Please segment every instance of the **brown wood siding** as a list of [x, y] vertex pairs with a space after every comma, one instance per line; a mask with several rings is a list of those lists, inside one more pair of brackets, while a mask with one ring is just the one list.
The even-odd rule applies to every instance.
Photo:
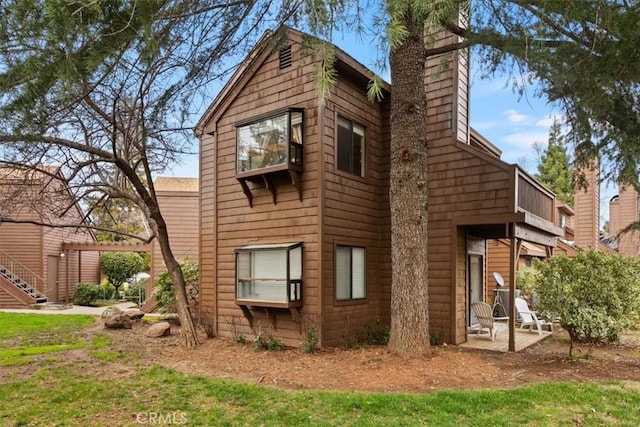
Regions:
[[42, 267], [41, 257], [42, 251], [42, 240], [41, 235], [42, 227], [30, 224], [8, 223], [0, 222], [0, 250], [5, 252], [38, 275], [43, 277], [44, 273]]
[[[172, 252], [179, 261], [186, 260], [191, 263], [199, 263], [199, 226], [198, 222], [199, 208], [199, 193], [191, 191], [157, 191], [158, 202], [167, 226]], [[152, 248], [152, 261], [151, 274], [154, 280], [166, 269], [158, 241], [154, 240]]]
[[492, 301], [493, 296], [493, 292], [496, 288], [496, 281], [492, 273], [497, 272], [502, 276], [505, 281], [505, 287], [508, 286], [510, 267], [510, 253], [509, 240], [503, 239], [491, 239], [487, 241], [488, 257], [488, 266], [486, 274], [487, 279], [486, 301]]
[[600, 204], [599, 177], [597, 166], [583, 170], [587, 184], [587, 189], [578, 188], [575, 190], [574, 197], [575, 226], [574, 231], [575, 240], [578, 246], [585, 249], [592, 248], [596, 249], [599, 245], [599, 226]]
[[[47, 256], [59, 256], [63, 242], [90, 242], [94, 241], [93, 235], [85, 228], [54, 228], [30, 224], [8, 223], [0, 223], [0, 249], [7, 253], [43, 279], [43, 283], [38, 287], [41, 292], [48, 294], [47, 284], [49, 283], [47, 267]], [[70, 300], [78, 280], [99, 282], [99, 261], [97, 253], [82, 254], [82, 266], [78, 261], [78, 252], [72, 251], [69, 255], [68, 260], [60, 258], [57, 280], [59, 284], [58, 300]], [[71, 202], [70, 196], [59, 181], [45, 180], [46, 186], [41, 192], [31, 192], [35, 194], [55, 194], [55, 201], [63, 204]], [[82, 219], [79, 209], [70, 209], [65, 212], [64, 216], [52, 219], [52, 221], [67, 224], [78, 224]], [[18, 206], [13, 216], [14, 218], [42, 220], [40, 215], [29, 209]], [[44, 186], [43, 181], [37, 180], [32, 184], [36, 187]], [[82, 267], [82, 275], [79, 274]], [[69, 280], [66, 286], [68, 276]]]
[[[633, 222], [638, 220], [638, 194], [633, 187], [627, 186], [621, 186], [619, 190], [619, 197], [618, 201], [619, 211], [619, 231]], [[627, 256], [638, 257], [640, 253], [639, 249], [640, 240], [638, 232], [630, 232], [620, 236], [618, 243], [618, 252]]]
[[[313, 66], [308, 59], [300, 58], [301, 50], [299, 40], [292, 46], [293, 66], [279, 71], [277, 54], [268, 55], [253, 71], [253, 75], [239, 87], [233, 95], [233, 99], [220, 116], [205, 125], [205, 133], [201, 140], [201, 269], [202, 309], [204, 315], [214, 315], [218, 334], [227, 337], [239, 334], [250, 336], [260, 332], [268, 336], [275, 336], [288, 345], [298, 346], [303, 338], [303, 324], [313, 323], [319, 318], [318, 247], [318, 211], [319, 133], [313, 72]], [[277, 204], [273, 203], [271, 194], [259, 184], [249, 184], [253, 193], [253, 207], [251, 208], [235, 176], [236, 133], [234, 123], [289, 107], [304, 108], [304, 133], [302, 187], [302, 203], [295, 187], [284, 179], [276, 182]], [[292, 314], [285, 310], [270, 310], [275, 316], [275, 326], [267, 317], [264, 310], [251, 310], [254, 317], [253, 332], [235, 301], [235, 265], [234, 250], [248, 244], [295, 242], [303, 242], [303, 295], [302, 322], [292, 320]]]
[[[77, 251], [68, 251], [64, 259], [59, 259], [58, 272], [58, 290], [57, 295], [59, 301], [72, 301], [75, 287], [80, 282], [100, 283], [99, 260], [99, 253], [94, 251], [81, 252]], [[54, 228], [44, 227], [42, 231], [42, 248], [41, 261], [45, 283], [47, 283], [47, 260], [48, 256], [60, 256], [63, 242], [94, 242], [95, 238], [87, 228]], [[71, 209], [58, 221], [68, 224], [79, 224], [82, 220], [82, 216], [78, 209]], [[61, 186], [60, 182], [54, 182], [50, 185]]]
[[[468, 110], [464, 108], [468, 103], [468, 59], [456, 53], [428, 58], [426, 79], [427, 101], [428, 173], [429, 205], [428, 251], [429, 261], [429, 297], [430, 329], [444, 342], [460, 343], [466, 341], [466, 257], [465, 240], [463, 228], [458, 229], [457, 240], [452, 234], [451, 218], [457, 216], [488, 215], [513, 211], [512, 172], [508, 166], [463, 143], [457, 142], [458, 137], [466, 142], [468, 131]], [[434, 47], [450, 43], [456, 37], [439, 32]], [[454, 240], [458, 246], [452, 247]]]
[[[388, 103], [371, 103], [366, 97], [366, 88], [351, 83], [343, 77], [333, 89], [331, 101], [325, 110], [324, 149], [324, 174], [325, 178], [323, 272], [324, 281], [322, 299], [323, 303], [322, 316], [323, 345], [343, 345], [363, 337], [366, 324], [389, 320], [390, 290], [390, 235], [388, 187], [389, 136], [387, 128], [383, 129], [382, 125], [388, 125]], [[335, 295], [335, 253], [336, 245], [364, 247], [366, 251], [366, 296], [365, 300], [337, 301]], [[336, 153], [336, 122], [338, 115], [365, 127], [365, 174], [364, 178], [337, 170]]]
[[217, 328], [216, 267], [216, 234], [215, 211], [216, 200], [215, 159], [215, 126], [211, 126], [208, 133], [202, 135], [200, 139], [200, 185], [199, 223], [200, 227], [199, 254], [200, 286], [199, 285], [200, 301], [199, 309], [202, 318], [215, 332]]
[[[460, 289], [465, 290], [466, 271], [459, 270], [466, 266], [466, 253], [458, 251], [457, 256], [462, 258], [456, 261], [459, 269], [453, 277], [450, 270], [452, 253], [451, 218], [457, 216], [489, 215], [510, 211], [510, 195], [514, 190], [510, 186], [510, 174], [508, 168], [498, 166], [482, 157], [472, 148], [455, 142], [451, 139], [430, 139], [429, 164], [429, 268], [430, 312], [431, 330], [447, 342], [452, 339], [461, 339], [466, 335], [465, 321], [466, 317], [464, 293], [460, 293]], [[455, 318], [451, 319], [451, 301], [446, 298], [451, 296], [452, 276], [456, 281], [457, 298], [455, 308]], [[449, 331], [449, 325], [455, 325], [456, 331], [453, 337]]]
[[609, 206], [609, 235], [613, 235], [617, 233], [622, 227], [621, 226], [619, 210], [619, 198], [610, 201]]

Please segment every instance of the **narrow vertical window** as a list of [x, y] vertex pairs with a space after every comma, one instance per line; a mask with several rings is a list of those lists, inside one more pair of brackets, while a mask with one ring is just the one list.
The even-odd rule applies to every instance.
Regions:
[[365, 249], [359, 247], [337, 246], [336, 253], [336, 300], [343, 300], [362, 299], [366, 297], [366, 277], [365, 273], [366, 265], [366, 260]]
[[338, 169], [359, 176], [364, 177], [365, 165], [365, 128], [349, 120], [339, 116], [338, 119], [337, 144], [337, 165]]

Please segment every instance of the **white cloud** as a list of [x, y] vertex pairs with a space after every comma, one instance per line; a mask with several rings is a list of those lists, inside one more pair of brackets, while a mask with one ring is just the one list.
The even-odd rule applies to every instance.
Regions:
[[494, 129], [498, 129], [505, 125], [503, 121], [495, 120], [484, 120], [482, 121], [477, 121], [472, 123], [471, 126], [476, 130], [480, 132], [489, 130]]
[[[528, 151], [532, 147], [534, 143], [540, 143], [546, 145], [548, 138], [548, 131], [532, 130], [528, 132], [516, 132], [508, 134], [502, 137], [502, 141], [514, 148], [521, 148]], [[526, 155], [530, 153], [522, 151], [521, 155]]]
[[525, 114], [520, 113], [514, 109], [509, 109], [505, 111], [504, 110], [503, 114], [511, 124], [526, 124], [531, 122], [531, 117]]
[[554, 121], [559, 121], [557, 122], [561, 123], [563, 122], [563, 118], [561, 115], [557, 114], [550, 114], [545, 117], [535, 122], [535, 126], [537, 127], [541, 127], [550, 128]]

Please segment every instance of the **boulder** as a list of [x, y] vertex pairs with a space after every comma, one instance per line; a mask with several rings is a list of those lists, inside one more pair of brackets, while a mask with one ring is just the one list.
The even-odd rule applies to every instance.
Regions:
[[144, 318], [145, 313], [138, 309], [129, 309], [122, 314], [132, 320], [140, 320], [143, 316]]
[[112, 329], [132, 329], [132, 320], [128, 317], [121, 313], [117, 314], [108, 316], [105, 320], [105, 328]]
[[110, 306], [104, 310], [101, 316], [103, 318], [108, 318], [108, 317], [117, 315], [123, 313], [122, 310], [115, 306]]
[[147, 331], [145, 335], [148, 337], [156, 338], [169, 335], [171, 334], [171, 325], [167, 322], [157, 322], [150, 327]]

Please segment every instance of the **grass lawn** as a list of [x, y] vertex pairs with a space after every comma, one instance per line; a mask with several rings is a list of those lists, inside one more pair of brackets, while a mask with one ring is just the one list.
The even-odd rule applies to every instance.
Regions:
[[95, 319], [93, 316], [79, 315], [66, 315], [62, 316], [19, 313], [8, 313], [0, 312], [0, 366], [14, 366], [28, 364], [31, 356], [80, 348], [85, 345], [77, 336], [78, 331], [94, 323]]
[[[638, 384], [620, 382], [598, 383], [541, 383], [510, 389], [493, 389], [462, 391], [446, 391], [429, 394], [364, 393], [313, 391], [293, 391], [185, 374], [159, 366], [150, 366], [134, 358], [115, 359], [108, 356], [109, 339], [100, 334], [84, 335], [84, 345], [90, 349], [86, 358], [65, 364], [62, 357], [31, 360], [28, 372], [12, 366], [0, 367], [0, 391], [0, 425], [14, 426], [29, 425], [132, 425], [175, 424], [199, 426], [263, 425], [267, 426], [300, 425], [412, 426], [416, 425], [453, 426], [463, 425], [486, 426], [510, 425], [563, 426], [640, 425], [640, 389]], [[57, 321], [64, 322], [67, 316], [31, 315], [35, 318], [50, 317], [55, 331]], [[82, 321], [74, 327], [81, 330], [89, 324]], [[62, 336], [69, 336], [68, 324], [62, 328]], [[0, 339], [0, 347], [10, 342], [13, 338]], [[48, 335], [58, 335], [48, 330]]]
[[44, 332], [48, 334], [59, 334], [65, 331], [75, 331], [93, 323], [95, 319], [93, 316], [81, 315], [70, 315], [60, 316], [20, 313], [10, 313], [0, 312], [0, 339], [16, 337], [26, 337]]

